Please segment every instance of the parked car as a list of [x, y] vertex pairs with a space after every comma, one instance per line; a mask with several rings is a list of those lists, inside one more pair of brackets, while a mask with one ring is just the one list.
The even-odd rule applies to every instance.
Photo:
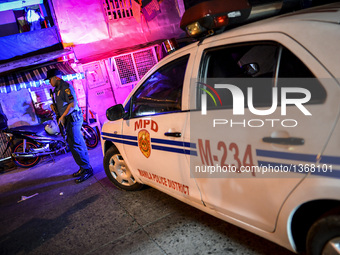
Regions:
[[104, 167], [107, 175], [114, 185], [125, 190], [138, 190], [144, 185], [148, 185], [208, 213], [272, 241], [294, 252], [301, 252], [306, 250], [308, 254], [340, 254], [340, 248], [340, 35], [339, 23], [340, 3], [334, 3], [266, 19], [237, 27], [217, 35], [209, 36], [170, 54], [147, 73], [130, 94], [123, 105], [115, 105], [107, 110], [108, 121], [103, 125], [101, 142], [104, 155]]

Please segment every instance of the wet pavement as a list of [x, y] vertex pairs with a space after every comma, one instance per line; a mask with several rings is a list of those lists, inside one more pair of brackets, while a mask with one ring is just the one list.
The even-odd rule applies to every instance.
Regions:
[[[114, 187], [106, 177], [102, 164], [102, 154], [100, 146], [90, 151], [91, 163], [94, 169], [95, 175], [88, 180], [80, 184], [76, 184], [70, 174], [78, 170], [70, 153], [56, 156], [54, 162], [48, 157], [44, 158], [38, 165], [29, 169], [17, 168], [7, 170], [0, 175], [0, 254], [111, 254], [263, 254], [289, 255], [293, 253], [277, 245], [189, 206], [175, 199], [152, 188], [148, 188], [141, 191], [133, 192], [121, 191]], [[33, 196], [20, 202], [24, 196], [28, 197]]]

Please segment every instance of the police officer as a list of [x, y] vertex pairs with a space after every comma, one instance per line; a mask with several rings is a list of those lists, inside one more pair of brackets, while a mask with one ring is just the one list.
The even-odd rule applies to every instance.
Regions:
[[56, 105], [56, 109], [54, 105], [51, 105], [51, 109], [55, 112], [58, 112], [60, 117], [57, 124], [62, 124], [65, 128], [67, 136], [67, 141], [74, 159], [80, 168], [77, 172], [73, 173], [73, 177], [80, 177], [75, 180], [76, 183], [80, 183], [90, 178], [93, 174], [93, 170], [89, 162], [88, 151], [83, 137], [81, 131], [83, 120], [82, 113], [78, 105], [78, 104], [74, 88], [62, 79], [62, 73], [57, 69], [52, 69], [47, 71], [47, 78], [44, 80], [49, 80], [50, 84], [54, 87], [54, 94]]

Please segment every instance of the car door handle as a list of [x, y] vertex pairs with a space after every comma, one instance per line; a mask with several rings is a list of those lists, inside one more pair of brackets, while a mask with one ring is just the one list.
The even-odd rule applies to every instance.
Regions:
[[268, 137], [264, 137], [262, 140], [267, 143], [271, 143], [283, 145], [303, 145], [304, 143], [304, 139], [302, 138], [288, 137], [290, 138], [278, 138]]
[[175, 137], [181, 137], [181, 133], [179, 132], [167, 132], [163, 134], [166, 136]]

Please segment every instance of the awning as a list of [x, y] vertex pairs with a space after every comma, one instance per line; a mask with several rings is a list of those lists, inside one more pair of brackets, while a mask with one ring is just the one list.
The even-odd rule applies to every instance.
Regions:
[[67, 61], [62, 63], [56, 63], [50, 64], [30, 70], [26, 71], [16, 72], [11, 73], [4, 76], [0, 76], [0, 93], [9, 93], [12, 91], [17, 91], [21, 89], [35, 87], [39, 87], [43, 85], [48, 84], [48, 82], [45, 83], [44, 79], [46, 78], [47, 71], [51, 69], [56, 68], [63, 72], [64, 76], [62, 78], [67, 81], [78, 79], [84, 79], [85, 75], [82, 73], [76, 73]]
[[58, 31], [56, 27], [50, 27], [48, 28], [40, 29], [23, 33], [19, 33], [11, 35], [5, 36], [0, 37], [0, 61], [4, 61], [8, 60], [28, 54], [35, 52], [43, 51], [50, 48], [59, 49], [61, 45], [60, 40], [58, 36]]
[[0, 76], [4, 76], [5, 74], [14, 72], [22, 70], [27, 70], [28, 68], [33, 69], [33, 66], [42, 65], [42, 66], [46, 65], [50, 62], [54, 61], [57, 59], [70, 54], [73, 54], [73, 51], [69, 49], [61, 49], [63, 50], [58, 50], [50, 52], [35, 55], [27, 57], [21, 57], [15, 60], [11, 61], [7, 61], [5, 62], [1, 61], [0, 68]]

